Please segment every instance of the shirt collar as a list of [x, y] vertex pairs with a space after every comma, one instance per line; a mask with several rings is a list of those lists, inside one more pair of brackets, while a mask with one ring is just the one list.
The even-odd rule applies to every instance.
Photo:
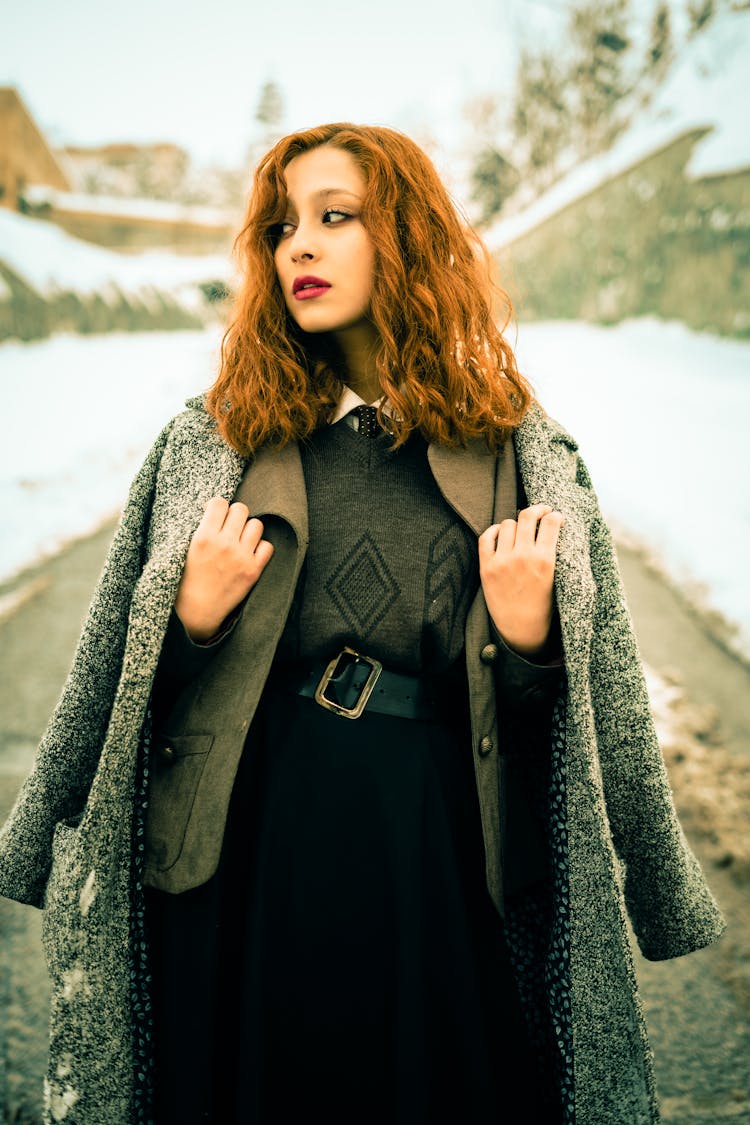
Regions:
[[[331, 420], [331, 424], [337, 423], [359, 405], [368, 405], [379, 406], [384, 400], [386, 396], [382, 396], [370, 404], [366, 403], [364, 399], [353, 390], [349, 386], [345, 384], [343, 393], [340, 399], [335, 412]], [[390, 412], [389, 405], [386, 400], [383, 409], [387, 416]]]

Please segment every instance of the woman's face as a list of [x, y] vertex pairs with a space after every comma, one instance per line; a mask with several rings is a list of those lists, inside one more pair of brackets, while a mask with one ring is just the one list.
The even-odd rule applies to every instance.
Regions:
[[[365, 179], [354, 158], [346, 151], [330, 146], [322, 146], [294, 157], [285, 168], [287, 184], [287, 209], [274, 255], [277, 274], [287, 307], [299, 327], [309, 333], [335, 332], [362, 325], [368, 318], [373, 284], [375, 254], [373, 244], [359, 217], [366, 186]], [[323, 284], [300, 289], [306, 277], [314, 278]]]

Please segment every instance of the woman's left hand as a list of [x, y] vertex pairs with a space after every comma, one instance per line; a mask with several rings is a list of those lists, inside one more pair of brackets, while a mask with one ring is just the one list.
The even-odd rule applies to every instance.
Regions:
[[553, 614], [553, 586], [558, 538], [563, 516], [548, 505], [538, 504], [519, 511], [517, 520], [508, 519], [497, 525], [490, 526], [479, 538], [479, 568], [482, 587], [489, 612], [496, 628], [508, 646], [523, 656], [531, 657], [541, 652], [548, 637]]

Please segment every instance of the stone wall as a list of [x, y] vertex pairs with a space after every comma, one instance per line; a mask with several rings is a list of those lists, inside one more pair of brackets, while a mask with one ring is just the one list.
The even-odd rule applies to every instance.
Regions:
[[226, 312], [218, 281], [202, 287], [205, 300], [186, 308], [167, 293], [154, 290], [139, 297], [119, 291], [113, 283], [106, 285], [106, 295], [93, 294], [87, 295], [61, 290], [55, 293], [42, 295], [38, 293], [6, 266], [0, 263], [0, 298], [0, 341], [7, 339], [34, 340], [43, 339], [58, 331], [85, 334], [123, 331], [174, 330], [199, 328], [222, 319]]
[[160, 249], [171, 252], [195, 255], [216, 253], [229, 255], [235, 234], [239, 228], [240, 219], [234, 224], [227, 222], [206, 223], [175, 219], [161, 221], [142, 216], [88, 211], [57, 208], [53, 205], [34, 212], [34, 216], [48, 220], [75, 237], [91, 243], [124, 252]]
[[694, 147], [706, 130], [694, 130], [577, 200], [529, 232], [508, 243], [495, 254], [503, 286], [511, 293], [519, 319], [582, 319], [605, 323], [647, 315], [680, 320], [695, 329], [743, 337], [750, 334], [750, 170], [695, 180], [688, 179], [684, 171]]

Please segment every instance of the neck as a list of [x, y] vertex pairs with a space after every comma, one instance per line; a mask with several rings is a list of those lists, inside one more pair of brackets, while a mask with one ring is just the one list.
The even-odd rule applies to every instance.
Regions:
[[371, 402], [383, 395], [375, 364], [375, 359], [379, 337], [373, 325], [367, 322], [345, 329], [340, 330], [335, 333], [336, 342], [341, 353], [344, 369], [344, 380], [348, 386], [367, 402]]

